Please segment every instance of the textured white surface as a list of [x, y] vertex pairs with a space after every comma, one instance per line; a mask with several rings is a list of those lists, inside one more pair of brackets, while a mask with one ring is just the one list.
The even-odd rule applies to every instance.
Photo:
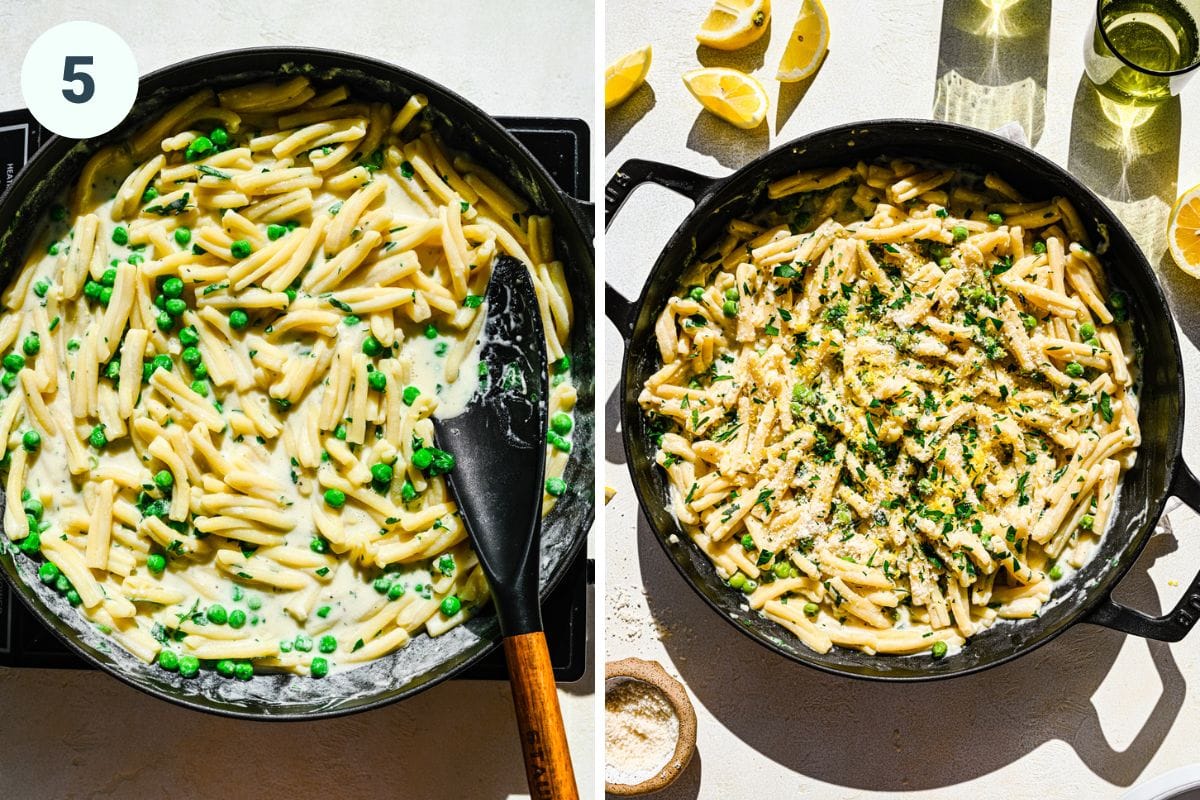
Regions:
[[[171, 706], [135, 691], [100, 673], [0, 669], [0, 705], [5, 744], [0, 749], [0, 798], [305, 797], [519, 798], [528, 796], [507, 683], [456, 680], [407, 701], [365, 714], [317, 723], [270, 725], [224, 720]], [[99, 0], [85, 5], [6, 0], [0, 4], [0, 109], [20, 107], [19, 68], [26, 49], [38, 34], [61, 21], [85, 17], [118, 31], [134, 49], [142, 73], [182, 59], [224, 49], [271, 45], [308, 45], [356, 52], [405, 66], [453, 89], [494, 115], [579, 116], [593, 123], [593, 14], [591, 2], [539, 3], [534, 0], [429, 2], [368, 0], [352, 3], [234, 0], [203, 4]], [[594, 774], [593, 677], [590, 661], [587, 676], [559, 691], [582, 795], [589, 798]]]
[[[637, 511], [615, 420], [606, 424], [606, 481], [619, 492], [607, 508], [607, 575], [606, 658], [656, 658], [688, 685], [698, 709], [699, 755], [662, 800], [746, 796], [842, 800], [885, 797], [956, 798], [1115, 798], [1127, 786], [1200, 759], [1200, 631], [1169, 647], [1082, 624], [1032, 655], [974, 677], [912, 687], [890, 686], [834, 678], [793, 664], [759, 647], [719, 620], [675, 572]], [[1003, 74], [1032, 80], [989, 93], [981, 103], [945, 102], [953, 114], [993, 123], [998, 103], [1040, 135], [1036, 147], [1114, 198], [1123, 187], [1132, 220], [1159, 219], [1150, 229], [1161, 232], [1162, 197], [1200, 181], [1200, 79], [1135, 136], [1142, 157], [1125, 166], [1095, 117], [1081, 85], [1083, 40], [1094, 4], [1085, 0], [1048, 0], [989, 1], [986, 5], [1011, 7], [1000, 27], [1009, 37], [994, 49], [971, 31], [986, 29], [983, 0], [824, 0], [833, 28], [828, 58], [807, 89], [787, 87], [778, 111], [773, 73], [800, 0], [775, 0], [773, 31], [742, 53], [723, 54], [698, 47], [693, 37], [707, 4], [641, 0], [607, 0], [605, 61], [651, 42], [655, 58], [645, 87], [606, 121], [606, 177], [628, 158], [658, 159], [711, 175], [725, 175], [775, 144], [833, 124], [888, 116], [933, 117], [941, 60], [966, 75]], [[633, 195], [606, 238], [607, 278], [628, 296], [635, 295], [666, 239], [690, 209], [689, 201], [654, 186]], [[1122, 588], [1122, 596], [1145, 609], [1172, 605], [1200, 566], [1200, 522], [1185, 508], [1170, 516], [1179, 541], [1158, 536]], [[678, 77], [699, 64], [750, 69], [763, 79], [773, 103], [766, 127], [743, 133], [701, 111]], [[1188, 421], [1195, 427], [1200, 393], [1200, 284], [1181, 275], [1168, 258], [1158, 269], [1180, 326], [1189, 381]], [[608, 393], [619, 378], [622, 343], [610, 324], [604, 341]], [[1200, 434], [1186, 433], [1185, 459], [1200, 468]], [[618, 408], [609, 394], [609, 418]]]

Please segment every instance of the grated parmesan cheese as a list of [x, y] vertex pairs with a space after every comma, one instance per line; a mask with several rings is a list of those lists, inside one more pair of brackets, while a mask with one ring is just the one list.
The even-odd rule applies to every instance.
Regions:
[[605, 708], [606, 781], [615, 784], [636, 785], [654, 776], [666, 766], [674, 755], [679, 733], [679, 720], [670, 702], [660, 689], [646, 682], [631, 679], [615, 678], [607, 682]]

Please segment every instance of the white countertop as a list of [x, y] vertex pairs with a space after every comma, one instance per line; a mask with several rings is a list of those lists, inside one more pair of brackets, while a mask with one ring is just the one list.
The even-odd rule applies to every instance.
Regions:
[[[0, 669], [0, 706], [5, 737], [0, 753], [0, 795], [14, 798], [303, 797], [528, 798], [508, 685], [498, 681], [450, 681], [405, 702], [376, 711], [322, 722], [272, 725], [239, 722], [175, 708], [96, 672]], [[361, 53], [405, 66], [459, 92], [491, 114], [582, 117], [594, 127], [593, 86], [594, 25], [591, 3], [514, 0], [501, 4], [459, 0], [422, 3], [227, 0], [205, 4], [96, 0], [84, 5], [7, 0], [0, 5], [0, 109], [20, 107], [19, 69], [26, 50], [39, 33], [64, 20], [87, 18], [118, 31], [132, 47], [142, 73], [179, 60], [219, 50], [268, 45], [309, 45]], [[581, 792], [589, 798], [594, 774], [593, 674], [590, 657], [586, 677], [559, 690]]]
[[[916, 686], [890, 686], [836, 678], [794, 664], [756, 645], [719, 619], [676, 573], [638, 512], [614, 420], [606, 429], [606, 482], [619, 492], [606, 509], [606, 659], [634, 656], [658, 660], [688, 685], [699, 714], [699, 754], [676, 784], [656, 797], [669, 800], [747, 796], [848, 800], [852, 798], [1117, 798], [1125, 788], [1200, 758], [1200, 631], [1169, 647], [1082, 624], [1029, 656], [976, 676]], [[726, 54], [699, 48], [693, 37], [708, 4], [641, 0], [607, 0], [606, 62], [650, 42], [655, 49], [649, 90], [644, 89], [606, 121], [606, 178], [630, 157], [662, 160], [709, 175], [725, 175], [776, 144], [829, 125], [871, 118], [933, 116], [937, 79], [953, 65], [965, 76], [983, 76], [994, 52], [962, 19], [985, 8], [981, 0], [825, 0], [832, 28], [830, 55], [805, 93], [790, 86], [778, 111], [774, 70], [800, 0], [775, 0], [773, 31], [745, 52]], [[1009, 34], [994, 51], [1002, 84], [1031, 74], [1046, 90], [1039, 151], [1065, 164], [1108, 197], [1119, 197], [1120, 155], [1109, 146], [1099, 146], [1082, 76], [1082, 45], [1095, 4], [1086, 0], [1058, 0], [1047, 23], [1049, 1], [1017, 0], [1007, 18]], [[1158, 141], [1138, 141], [1144, 156], [1126, 167], [1127, 202], [1155, 194], [1174, 199], [1177, 192], [1200, 181], [1200, 79], [1195, 79], [1178, 104], [1161, 111], [1142, 130], [1158, 130]], [[606, 237], [606, 275], [627, 296], [635, 296], [666, 239], [690, 209], [690, 202], [658, 186], [636, 191]], [[1150, 610], [1173, 605], [1200, 565], [1200, 521], [1185, 508], [1170, 515], [1179, 539], [1156, 537], [1122, 587], [1122, 597]], [[678, 76], [699, 65], [747, 68], [762, 78], [773, 100], [766, 127], [741, 133], [701, 110]], [[1158, 268], [1181, 329], [1189, 388], [1185, 459], [1200, 469], [1200, 436], [1195, 430], [1200, 389], [1200, 283], [1183, 275], [1167, 257]], [[622, 342], [608, 324], [604, 342], [607, 393], [619, 380]], [[1161, 199], [1142, 200], [1130, 218], [1154, 220], [1153, 232], [1166, 228]], [[971, 52], [955, 43], [973, 40], [986, 45]], [[610, 417], [619, 406], [607, 396]]]

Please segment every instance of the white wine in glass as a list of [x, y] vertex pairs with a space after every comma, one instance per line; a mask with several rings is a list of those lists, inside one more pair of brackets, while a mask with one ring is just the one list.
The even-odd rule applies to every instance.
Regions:
[[1085, 71], [1102, 95], [1119, 104], [1143, 106], [1155, 105], [1178, 93], [1185, 82], [1200, 64], [1200, 39], [1196, 21], [1200, 11], [1200, 0], [1098, 0], [1095, 24], [1085, 48]]

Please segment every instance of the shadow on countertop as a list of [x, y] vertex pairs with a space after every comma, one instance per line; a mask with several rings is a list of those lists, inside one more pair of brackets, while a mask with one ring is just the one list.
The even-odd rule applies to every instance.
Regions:
[[[1107, 741], [1091, 698], [1111, 671], [1124, 640], [1124, 635], [1082, 623], [1028, 656], [974, 675], [922, 684], [883, 684], [828, 675], [791, 662], [737, 634], [731, 626], [722, 623], [670, 565], [647, 522], [639, 516], [638, 533], [639, 560], [649, 608], [659, 628], [672, 632], [662, 641], [688, 690], [735, 736], [770, 759], [802, 775], [836, 785], [881, 791], [915, 791], [959, 784], [999, 770], [1055, 738], [1067, 742], [1090, 770], [1112, 784], [1130, 786], [1152, 759], [1177, 717], [1187, 686], [1167, 644], [1147, 642], [1163, 690], [1144, 724], [1128, 747], [1118, 752]], [[1173, 535], [1154, 536], [1120, 587], [1122, 599], [1150, 613], [1159, 613], [1157, 595], [1147, 571], [1153, 562], [1176, 548]], [[821, 742], [820, 747], [806, 747], [803, 742]], [[939, 757], [929, 757], [934, 745]]]
[[633, 128], [640, 121], [656, 106], [656, 95], [649, 83], [644, 83], [623, 103], [605, 111], [605, 151], [606, 157]]

